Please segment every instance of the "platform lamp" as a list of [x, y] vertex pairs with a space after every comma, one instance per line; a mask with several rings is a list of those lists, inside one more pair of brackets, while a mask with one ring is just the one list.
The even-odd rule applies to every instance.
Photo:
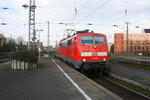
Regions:
[[39, 57], [40, 60], [40, 49], [41, 51], [40, 45], [41, 47], [40, 42], [40, 32], [42, 32], [44, 30], [42, 29], [39, 30], [39, 29], [35, 31], [39, 32], [39, 38], [38, 45]]

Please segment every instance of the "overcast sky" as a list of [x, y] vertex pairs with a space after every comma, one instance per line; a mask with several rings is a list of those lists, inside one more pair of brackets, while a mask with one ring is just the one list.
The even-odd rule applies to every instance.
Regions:
[[[94, 32], [99, 33], [103, 33], [107, 35], [108, 37], [109, 43], [113, 43], [113, 34], [119, 32], [124, 32], [125, 34], [125, 22], [130, 22], [129, 26], [129, 32], [132, 33], [141, 33], [143, 28], [149, 28], [150, 26], [150, 16], [149, 18], [150, 12], [150, 1], [148, 0], [35, 0], [35, 3], [37, 7], [36, 10], [36, 29], [43, 29], [43, 31], [40, 36], [41, 38], [40, 40], [45, 44], [43, 45], [47, 45], [47, 21], [50, 21], [50, 44], [54, 46], [56, 41], [58, 41], [63, 38], [64, 34], [66, 33], [65, 30], [69, 28], [78, 30], [87, 29], [93, 30]], [[29, 4], [29, 0], [1, 0], [0, 3], [0, 23], [7, 23], [7, 25], [0, 25], [0, 33], [8, 33], [13, 35], [11, 36], [15, 36], [18, 35], [23, 37], [27, 40], [28, 32], [28, 8], [26, 9], [23, 8], [22, 5], [27, 4]], [[69, 25], [59, 24], [60, 23], [74, 23], [74, 26], [73, 24]], [[113, 25], [119, 25], [119, 27], [113, 27]], [[125, 9], [127, 9], [127, 14], [125, 14]], [[135, 26], [139, 26], [141, 28], [135, 28]], [[39, 36], [39, 31], [37, 34], [37, 39]], [[2, 9], [6, 7], [10, 9]], [[93, 25], [88, 25], [86, 24], [90, 23]]]

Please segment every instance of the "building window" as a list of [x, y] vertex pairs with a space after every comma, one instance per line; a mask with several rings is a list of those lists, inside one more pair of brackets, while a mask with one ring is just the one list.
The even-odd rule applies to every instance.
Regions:
[[143, 49], [144, 51], [144, 46]]
[[131, 45], [131, 49], [132, 51], [132, 47]]
[[138, 39], [140, 40], [141, 38], [139, 35]]
[[132, 40], [132, 37], [130, 35], [129, 39]]
[[136, 50], [136, 47], [133, 48]]
[[143, 41], [144, 40], [147, 38], [143, 37]]
[[146, 43], [147, 44], [149, 44], [148, 40]]
[[142, 47], [138, 46], [138, 50], [142, 49], [140, 48]]
[[150, 48], [146, 47], [146, 51], [147, 50]]
[[141, 43], [139, 40], [138, 44], [140, 45]]
[[136, 42], [133, 43], [136, 44]]
[[145, 44], [143, 41], [143, 46]]
[[136, 41], [136, 36], [134, 38]]

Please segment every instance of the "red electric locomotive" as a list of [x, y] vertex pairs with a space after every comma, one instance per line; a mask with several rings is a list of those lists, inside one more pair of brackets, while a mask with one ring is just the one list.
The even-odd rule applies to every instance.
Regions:
[[74, 68], [78, 69], [85, 72], [85, 71], [89, 73], [96, 74], [102, 73], [100, 74], [108, 73], [110, 70], [109, 63], [108, 46], [107, 40], [105, 35], [104, 34], [100, 34], [86, 31], [78, 31], [72, 36], [64, 39], [59, 42], [56, 49], [57, 53], [57, 57], [58, 57], [64, 60], [64, 61], [72, 63], [74, 66]]

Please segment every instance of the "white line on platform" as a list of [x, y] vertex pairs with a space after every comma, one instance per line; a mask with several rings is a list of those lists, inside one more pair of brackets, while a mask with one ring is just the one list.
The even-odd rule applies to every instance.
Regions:
[[65, 73], [63, 69], [52, 59], [52, 60], [63, 73], [70, 81], [78, 90], [87, 100], [93, 100], [81, 89], [78, 85], [78, 84], [73, 81], [67, 74], [68, 73]]

